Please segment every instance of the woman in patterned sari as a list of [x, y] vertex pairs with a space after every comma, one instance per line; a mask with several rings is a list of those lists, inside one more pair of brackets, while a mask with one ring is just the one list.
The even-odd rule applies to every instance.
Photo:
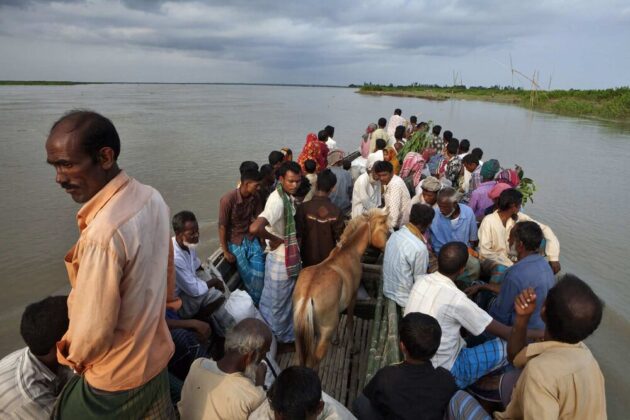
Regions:
[[308, 133], [305, 144], [298, 158], [297, 162], [301, 167], [303, 172], [305, 172], [304, 164], [307, 160], [311, 159], [316, 162], [316, 173], [327, 167], [326, 166], [327, 148], [324, 142], [319, 141], [318, 136], [314, 133]]

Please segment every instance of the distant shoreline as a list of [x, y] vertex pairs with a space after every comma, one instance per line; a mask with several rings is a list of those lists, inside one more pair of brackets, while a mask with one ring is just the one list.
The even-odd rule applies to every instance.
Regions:
[[389, 86], [368, 84], [360, 87], [357, 93], [368, 95], [383, 96], [409, 97], [430, 100], [442, 101], [451, 99], [468, 100], [477, 100], [512, 104], [540, 111], [574, 117], [589, 118], [613, 122], [630, 123], [630, 88], [626, 87], [602, 90], [557, 90], [547, 91], [541, 90], [533, 92], [529, 90], [494, 87], [474, 87], [458, 86], [450, 87], [415, 85], [409, 86]]
[[215, 85], [238, 86], [272, 86], [295, 87], [314, 87], [337, 88], [356, 88], [356, 86], [338, 85], [312, 84], [291, 84], [269, 83], [254, 83], [232, 82], [87, 82], [65, 81], [24, 81], [0, 80], [0, 86], [62, 86], [85, 85], [91, 85], [95, 84], [100, 85], [116, 84], [131, 85]]

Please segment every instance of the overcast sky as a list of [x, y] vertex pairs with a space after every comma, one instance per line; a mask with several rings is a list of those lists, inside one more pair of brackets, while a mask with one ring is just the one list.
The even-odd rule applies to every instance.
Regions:
[[0, 79], [151, 82], [246, 82], [344, 84], [365, 82], [406, 84], [414, 82], [452, 84], [455, 71], [466, 85], [509, 85], [529, 87], [530, 83], [510, 72], [510, 54], [515, 68], [528, 75], [538, 70], [542, 86], [556, 88], [600, 88], [630, 85], [630, 0], [517, 0], [439, 0], [417, 1], [383, 0], [293, 1], [287, 0], [162, 1], [156, 0], [0, 0]]

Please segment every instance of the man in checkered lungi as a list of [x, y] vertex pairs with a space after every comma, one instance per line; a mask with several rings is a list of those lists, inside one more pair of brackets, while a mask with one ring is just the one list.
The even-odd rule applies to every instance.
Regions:
[[[468, 259], [468, 250], [466, 244], [459, 242], [449, 242], [441, 248], [438, 259], [438, 272], [417, 277], [411, 290], [404, 314], [415, 312], [428, 314], [437, 319], [442, 331], [442, 339], [437, 352], [431, 360], [435, 367], [441, 366], [450, 371], [453, 375], [459, 388], [463, 389], [472, 384], [485, 375], [507, 364], [508, 347], [506, 341], [510, 338], [511, 328], [495, 320], [457, 288], [454, 281], [464, 270]], [[482, 344], [469, 348], [459, 332], [462, 327], [474, 336], [478, 336], [484, 333], [497, 337]], [[541, 338], [543, 330], [528, 330], [529, 338]]]

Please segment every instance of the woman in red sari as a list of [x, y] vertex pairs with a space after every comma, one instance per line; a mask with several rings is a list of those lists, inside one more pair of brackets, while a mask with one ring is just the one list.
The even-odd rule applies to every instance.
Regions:
[[304, 172], [305, 170], [304, 165], [305, 161], [310, 159], [316, 162], [316, 173], [326, 168], [327, 164], [326, 160], [328, 153], [328, 149], [325, 143], [320, 141], [315, 133], [308, 133], [305, 144], [298, 158], [297, 162], [301, 167]]

